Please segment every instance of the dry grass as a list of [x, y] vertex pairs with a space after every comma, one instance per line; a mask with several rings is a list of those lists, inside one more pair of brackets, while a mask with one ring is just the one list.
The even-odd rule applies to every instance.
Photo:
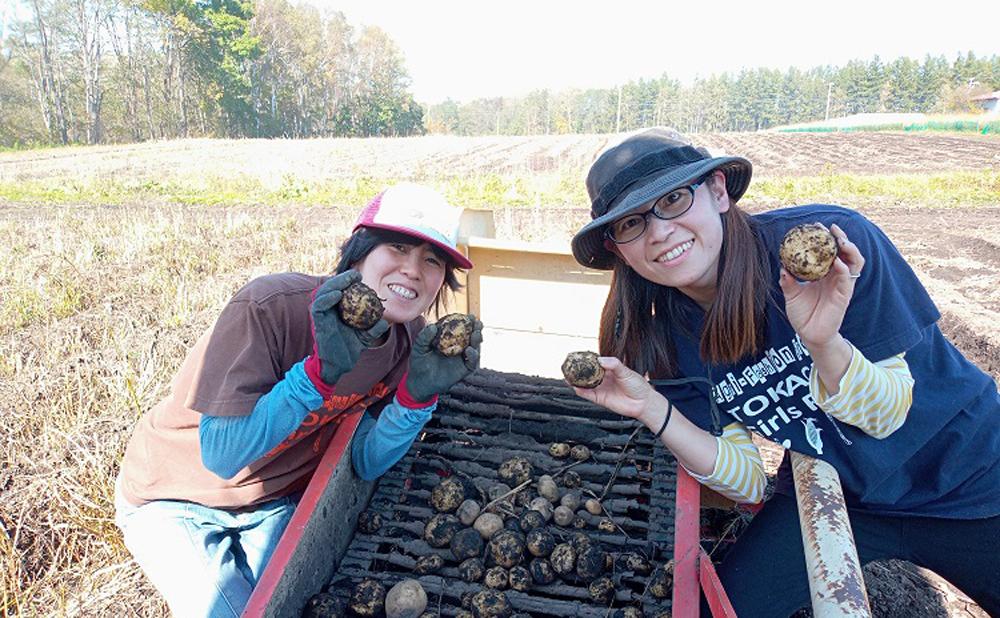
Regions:
[[162, 615], [165, 609], [132, 563], [113, 522], [113, 484], [118, 464], [135, 419], [161, 396], [187, 348], [235, 290], [254, 275], [281, 270], [328, 271], [355, 208], [326, 212], [327, 226], [310, 225], [300, 213], [214, 211], [207, 209], [60, 207], [37, 211], [5, 209], [0, 225], [0, 240], [7, 249], [0, 257], [0, 383], [2, 454], [0, 461], [0, 565], [0, 615]]

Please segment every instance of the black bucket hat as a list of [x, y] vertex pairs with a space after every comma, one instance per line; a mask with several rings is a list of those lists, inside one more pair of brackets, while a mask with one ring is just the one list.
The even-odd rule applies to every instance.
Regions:
[[683, 141], [678, 133], [664, 128], [652, 128], [633, 135], [601, 154], [591, 167], [586, 180], [587, 189], [592, 203], [591, 215], [592, 221], [583, 227], [572, 239], [572, 249], [575, 259], [583, 266], [594, 269], [609, 270], [613, 268], [615, 257], [608, 247], [604, 232], [606, 226], [624, 215], [640, 209], [654, 199], [693, 182], [712, 171], [720, 169], [725, 173], [727, 191], [732, 202], [738, 201], [748, 187], [752, 172], [751, 162], [741, 157], [712, 157], [707, 150], [693, 146]]

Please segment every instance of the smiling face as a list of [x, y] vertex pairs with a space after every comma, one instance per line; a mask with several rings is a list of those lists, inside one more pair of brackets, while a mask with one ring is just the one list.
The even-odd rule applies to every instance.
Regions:
[[365, 257], [352, 265], [362, 276], [362, 281], [374, 290], [383, 301], [385, 308], [383, 318], [390, 323], [404, 323], [412, 320], [427, 311], [444, 283], [446, 271], [446, 262], [428, 243], [410, 244], [399, 242], [386, 242], [378, 245]]
[[[726, 212], [730, 206], [723, 173], [715, 171], [714, 181], [704, 183], [695, 190], [693, 206], [684, 214], [668, 221], [649, 216], [648, 226], [642, 235], [630, 242], [615, 245], [619, 256], [638, 274], [651, 282], [678, 289], [704, 307], [715, 299], [718, 266], [723, 236], [721, 213]], [[649, 203], [636, 211], [648, 209]]]

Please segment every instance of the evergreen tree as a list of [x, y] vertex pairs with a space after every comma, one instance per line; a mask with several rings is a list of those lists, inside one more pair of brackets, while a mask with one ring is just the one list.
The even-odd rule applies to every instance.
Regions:
[[883, 107], [889, 111], [908, 112], [917, 112], [920, 108], [919, 83], [919, 67], [915, 60], [908, 58], [899, 58], [886, 67], [886, 95], [883, 102]]

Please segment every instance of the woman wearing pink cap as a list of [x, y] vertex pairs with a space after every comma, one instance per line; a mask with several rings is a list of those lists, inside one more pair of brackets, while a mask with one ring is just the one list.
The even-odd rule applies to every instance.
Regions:
[[[450, 206], [439, 193], [415, 184], [399, 184], [382, 192], [362, 211], [352, 234], [342, 246], [335, 276], [286, 273], [263, 276], [248, 283], [229, 302], [214, 325], [192, 347], [172, 383], [170, 394], [141, 418], [127, 447], [116, 489], [116, 519], [130, 551], [177, 616], [239, 616], [338, 425], [352, 414], [364, 414], [352, 442], [352, 460], [359, 477], [378, 478], [402, 457], [437, 405], [437, 394], [446, 391], [478, 366], [482, 325], [477, 320], [470, 345], [460, 356], [444, 357], [431, 344], [438, 326], [425, 324], [424, 315], [432, 305], [440, 312], [444, 292], [459, 288], [454, 269], [473, 266], [456, 248], [460, 209]], [[382, 320], [365, 332], [342, 323], [337, 305], [345, 288], [361, 280], [385, 300]]]

